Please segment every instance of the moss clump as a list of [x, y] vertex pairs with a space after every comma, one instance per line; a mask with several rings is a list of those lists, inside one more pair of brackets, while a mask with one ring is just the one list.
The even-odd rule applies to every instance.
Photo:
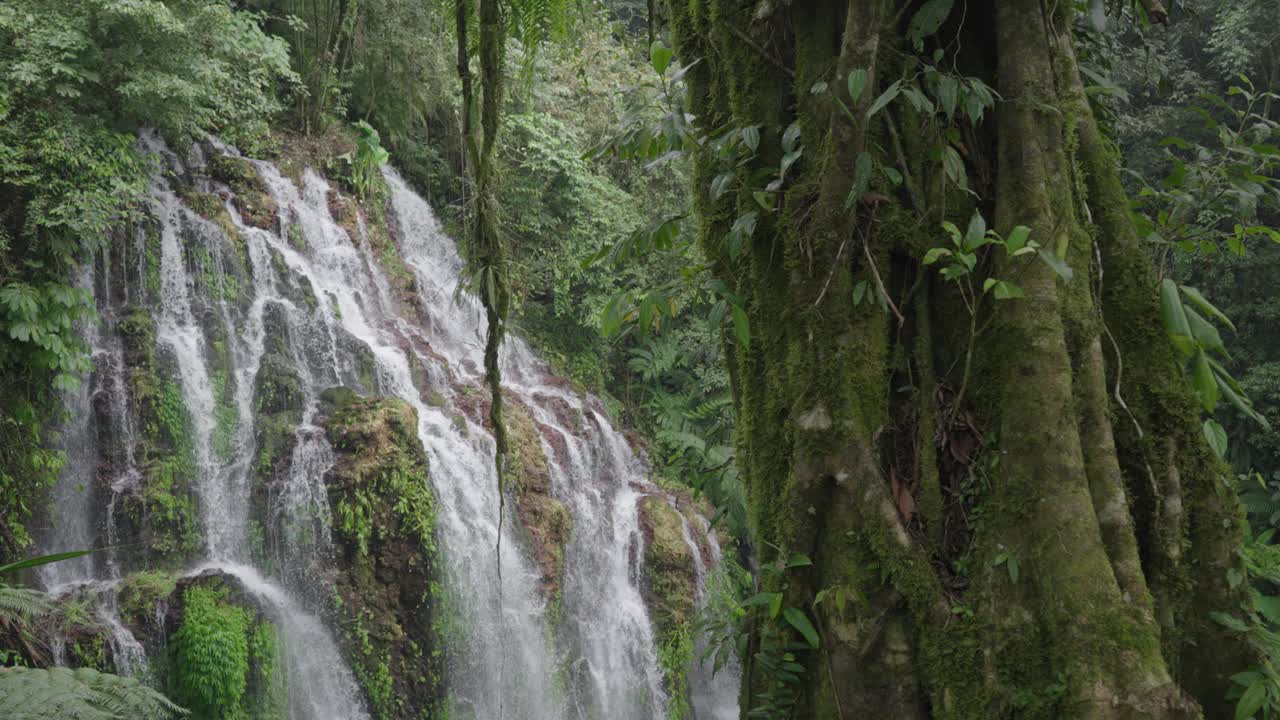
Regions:
[[434, 568], [437, 561], [435, 499], [428, 481], [428, 463], [417, 434], [417, 415], [412, 407], [400, 400], [379, 398], [364, 399], [345, 389], [328, 389], [321, 397], [326, 433], [337, 459], [326, 481], [333, 518], [333, 538], [341, 571], [335, 587], [347, 653], [375, 717], [382, 720], [416, 717], [435, 711], [443, 702], [443, 648], [434, 630], [438, 599]]
[[282, 665], [284, 659], [280, 645], [283, 639], [273, 624], [267, 621], [260, 621], [252, 627], [249, 637], [250, 665], [246, 690], [249, 717], [255, 720], [288, 720], [288, 693], [286, 668]]
[[140, 492], [124, 498], [123, 514], [115, 519], [123, 535], [136, 535], [139, 543], [154, 554], [153, 561], [178, 566], [199, 549], [201, 541], [190, 484], [195, 475], [195, 460], [190, 419], [181, 391], [176, 382], [164, 378], [157, 355], [154, 323], [147, 311], [135, 308], [125, 313], [120, 325], [126, 363], [129, 368], [128, 385], [139, 416], [142, 431], [136, 456], [140, 458], [143, 481]]
[[125, 623], [134, 627], [143, 627], [152, 615], [157, 604], [166, 600], [176, 589], [176, 577], [171, 573], [155, 570], [149, 570], [128, 575], [121, 583], [117, 592], [117, 603], [120, 616]]
[[208, 168], [210, 176], [226, 184], [235, 194], [233, 202], [245, 223], [262, 229], [272, 230], [275, 226], [278, 205], [269, 193], [265, 184], [262, 180], [251, 162], [243, 158], [215, 154], [209, 159]]
[[655, 626], [660, 636], [672, 635], [689, 624], [693, 617], [696, 582], [693, 556], [683, 534], [680, 514], [659, 496], [649, 494], [639, 501], [641, 525], [645, 541], [643, 587], [645, 598], [651, 610]]
[[639, 501], [640, 520], [645, 542], [642, 591], [657, 633], [660, 664], [671, 700], [670, 711], [673, 717], [686, 717], [689, 707], [687, 673], [693, 662], [692, 625], [695, 608], [696, 578], [693, 554], [684, 537], [681, 514], [661, 497], [649, 494]]
[[553, 496], [549, 466], [540, 442], [537, 428], [525, 407], [513, 402], [507, 406], [505, 417], [508, 431], [510, 454], [510, 471], [509, 478], [515, 492], [517, 518], [528, 533], [534, 556], [541, 570], [540, 588], [553, 608], [559, 605], [564, 568], [565, 549], [572, 535], [573, 519], [564, 504]]
[[233, 246], [242, 262], [247, 260], [247, 252], [245, 244], [221, 197], [212, 193], [203, 193], [188, 189], [181, 193], [181, 198], [193, 212], [218, 226]]

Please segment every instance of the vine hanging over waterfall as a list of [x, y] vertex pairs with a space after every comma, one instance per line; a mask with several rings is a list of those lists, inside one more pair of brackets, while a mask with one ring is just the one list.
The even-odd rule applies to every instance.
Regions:
[[503, 417], [503, 402], [498, 351], [503, 338], [510, 302], [510, 295], [504, 254], [497, 227], [496, 200], [493, 189], [493, 159], [500, 114], [502, 71], [502, 49], [504, 32], [497, 0], [479, 0], [480, 39], [479, 44], [481, 91], [479, 129], [475, 123], [476, 102], [470, 68], [467, 37], [467, 26], [470, 13], [468, 0], [457, 0], [458, 69], [463, 91], [463, 132], [467, 149], [467, 159], [474, 193], [471, 206], [468, 260], [471, 266], [472, 285], [479, 295], [487, 315], [487, 336], [484, 356], [485, 378], [492, 396], [490, 415], [495, 443], [495, 464], [499, 488], [498, 551], [501, 544], [501, 527], [505, 481], [505, 465], [508, 443]]

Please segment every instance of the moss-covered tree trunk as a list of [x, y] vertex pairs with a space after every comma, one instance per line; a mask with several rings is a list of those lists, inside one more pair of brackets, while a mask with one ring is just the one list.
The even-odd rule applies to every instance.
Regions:
[[[779, 685], [768, 655], [792, 650], [803, 669], [789, 716], [811, 718], [1182, 718], [1230, 716], [1228, 676], [1252, 663], [1248, 648], [1209, 615], [1238, 612], [1244, 591], [1227, 583], [1226, 571], [1238, 564], [1240, 514], [1226, 471], [1201, 438], [1198, 413], [1178, 360], [1159, 326], [1156, 281], [1130, 223], [1114, 160], [1094, 121], [1078, 74], [1071, 36], [1073, 4], [1020, 0], [959, 2], [938, 30], [911, 24], [925, 4], [870, 0], [794, 2], [683, 0], [672, 3], [672, 34], [689, 70], [690, 106], [705, 138], [758, 126], [759, 146], [736, 170], [738, 192], [716, 197], [709, 187], [723, 169], [715, 153], [697, 152], [694, 178], [702, 244], [715, 270], [746, 300], [750, 345], [729, 347], [738, 406], [740, 456], [756, 541], [764, 565], [802, 553], [813, 561], [761, 577], [813, 621], [821, 649], [806, 651], [796, 624], [762, 618], [752, 630], [743, 711], [778, 703]], [[979, 276], [1012, 277], [1026, 295], [997, 303], [980, 293], [970, 314], [956, 287], [922, 262], [927, 250], [945, 243], [944, 219], [963, 228], [976, 210], [1004, 235], [1019, 224], [1075, 272], [1066, 282], [1047, 263], [980, 253]], [[940, 121], [942, 99], [927, 70], [982, 79], [1001, 98], [983, 120]], [[732, 255], [725, 231], [745, 211], [759, 215], [748, 249]], [[777, 173], [794, 122], [803, 154], [779, 188], [757, 180]], [[918, 86], [933, 104], [908, 102], [905, 93], [869, 114], [883, 91]], [[947, 174], [946, 152], [962, 158], [969, 193]], [[867, 72], [866, 89], [852, 98], [848, 75]], [[903, 176], [877, 171], [866, 181], [866, 158]]]

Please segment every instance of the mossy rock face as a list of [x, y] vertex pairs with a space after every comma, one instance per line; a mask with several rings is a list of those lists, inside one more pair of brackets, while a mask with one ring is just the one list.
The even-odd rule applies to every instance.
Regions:
[[276, 228], [278, 205], [268, 192], [266, 185], [259, 176], [252, 163], [247, 159], [214, 153], [209, 159], [207, 168], [211, 177], [224, 183], [235, 193], [233, 203], [241, 215], [242, 221], [249, 225], [270, 231]]
[[684, 537], [682, 512], [664, 497], [657, 495], [646, 495], [638, 501], [638, 511], [644, 542], [642, 593], [654, 626], [659, 652], [659, 661], [669, 699], [669, 711], [673, 717], [686, 717], [690, 707], [688, 672], [693, 663], [693, 621], [696, 608], [697, 578], [694, 554]]
[[[140, 564], [150, 567], [180, 567], [198, 552], [202, 543], [191, 483], [196, 473], [189, 415], [176, 376], [175, 362], [168, 351], [162, 352], [157, 348], [154, 322], [146, 309], [127, 309], [120, 322], [125, 361], [128, 367], [127, 384], [130, 397], [137, 411], [140, 430], [134, 452], [142, 478], [137, 487], [117, 498], [114, 519], [118, 545], [145, 548], [137, 553], [126, 553], [120, 559], [128, 568]], [[100, 479], [108, 484], [112, 477], [108, 474]]]
[[302, 421], [305, 398], [300, 377], [287, 357], [271, 350], [263, 357], [255, 381], [253, 401], [255, 423], [256, 453], [253, 466], [251, 503], [252, 517], [259, 519], [265, 526], [256, 521], [251, 526], [251, 550], [256, 561], [264, 568], [274, 569], [274, 558], [279, 557], [279, 552], [268, 552], [268, 547], [279, 551], [285, 532], [278, 521], [284, 520], [271, 508], [271, 497], [279, 497], [282, 486], [288, 481], [291, 460], [298, 440], [297, 432]]
[[427, 459], [417, 434], [417, 415], [413, 407], [398, 399], [362, 398], [345, 389], [329, 389], [322, 394], [321, 405], [327, 437], [335, 453], [335, 465], [325, 479], [333, 518], [333, 537], [337, 567], [335, 590], [346, 653], [377, 720], [425, 717], [443, 706], [444, 650], [434, 631], [438, 588], [435, 497], [429, 484]]
[[139, 629], [134, 636], [141, 636], [146, 628], [155, 624], [158, 607], [163, 615], [166, 605], [176, 588], [178, 577], [172, 573], [155, 570], [136, 572], [121, 580], [117, 592], [117, 608], [121, 620], [127, 627]]
[[573, 519], [565, 505], [552, 494], [550, 468], [540, 442], [537, 426], [526, 408], [513, 402], [506, 406], [505, 416], [511, 453], [510, 480], [515, 491], [517, 518], [528, 534], [533, 553], [541, 571], [540, 588], [554, 608], [558, 605], [563, 577], [565, 550], [573, 532]]
[[257, 413], [269, 415], [285, 413], [300, 422], [305, 400], [300, 378], [292, 363], [288, 358], [273, 354], [269, 354], [263, 357], [255, 382], [254, 395], [254, 406]]
[[647, 495], [640, 499], [638, 505], [641, 527], [645, 541], [642, 590], [656, 629], [660, 637], [679, 631], [691, 621], [695, 607], [696, 575], [693, 556], [684, 538], [680, 513], [659, 495]]
[[239, 237], [239, 231], [226, 208], [223, 198], [217, 194], [200, 192], [188, 188], [180, 193], [180, 197], [189, 208], [198, 215], [212, 222], [220, 228], [227, 238], [237, 245], [238, 252], [243, 256], [243, 243]]

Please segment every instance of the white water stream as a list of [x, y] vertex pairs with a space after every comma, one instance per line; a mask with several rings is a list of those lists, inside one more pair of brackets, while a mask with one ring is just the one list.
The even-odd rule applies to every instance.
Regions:
[[[464, 263], [426, 204], [391, 170], [384, 174], [391, 190], [390, 217], [425, 320], [408, 320], [365, 240], [351, 237], [330, 215], [327, 182], [308, 169], [300, 188], [270, 163], [252, 161], [279, 207], [279, 233], [242, 225], [232, 209], [248, 263], [239, 297], [210, 296], [194, 253], [203, 248], [216, 267], [229, 241], [219, 226], [193, 213], [158, 171], [149, 200], [160, 235], [159, 298], [152, 306], [158, 348], [170, 362], [189, 415], [205, 559], [190, 574], [214, 570], [234, 576], [282, 628], [292, 720], [361, 720], [367, 716], [356, 684], [311, 598], [329, 550], [327, 498], [323, 481], [335, 457], [315, 419], [320, 391], [337, 384], [403, 399], [418, 412], [417, 434], [429, 458], [445, 572], [444, 584], [465, 640], [449, 650], [448, 691], [461, 716], [487, 720], [663, 720], [666, 706], [655, 640], [639, 585], [635, 548], [642, 543], [637, 505], [639, 497], [656, 492], [622, 434], [612, 426], [598, 400], [566, 389], [518, 337], [509, 339], [501, 352], [505, 386], [536, 420], [550, 466], [553, 494], [571, 511], [574, 528], [566, 553], [559, 624], [549, 628], [547, 600], [539, 593], [540, 571], [521, 543], [512, 511], [504, 517], [499, 561], [498, 489], [492, 464], [493, 440], [485, 428], [467, 420], [465, 432], [458, 426], [457, 395], [481, 384], [484, 315], [476, 299], [458, 289]], [[98, 518], [88, 492], [73, 490], [91, 484], [102, 454], [112, 455], [107, 509], [138, 484], [130, 437], [134, 431], [123, 397], [124, 372], [113, 302], [141, 294], [135, 289], [110, 286], [109, 262], [98, 263], [102, 327], [89, 332], [99, 370], [80, 394], [67, 397], [73, 417], [64, 432], [70, 460], [59, 485], [56, 525], [44, 544], [50, 550], [92, 546], [95, 537], [114, 538], [113, 513]], [[269, 572], [252, 564], [248, 529], [272, 519], [251, 517], [251, 467], [255, 453], [253, 392], [270, 347], [281, 348], [300, 381], [306, 405], [286, 480], [269, 510], [287, 531]], [[735, 680], [693, 672], [693, 698], [698, 720], [737, 717]], [[48, 586], [120, 578], [114, 559], [96, 573], [90, 562], [56, 567], [43, 577]], [[128, 673], [146, 661], [137, 642], [111, 613], [117, 667]], [[165, 169], [181, 175], [185, 163], [150, 134], [141, 141]], [[93, 428], [93, 393], [110, 394], [109, 428]], [[354, 348], [373, 359], [375, 387], [363, 387]], [[700, 580], [707, 571], [690, 536]], [[428, 391], [445, 396], [444, 406], [424, 401]], [[110, 450], [98, 446], [97, 437], [116, 437]]]

